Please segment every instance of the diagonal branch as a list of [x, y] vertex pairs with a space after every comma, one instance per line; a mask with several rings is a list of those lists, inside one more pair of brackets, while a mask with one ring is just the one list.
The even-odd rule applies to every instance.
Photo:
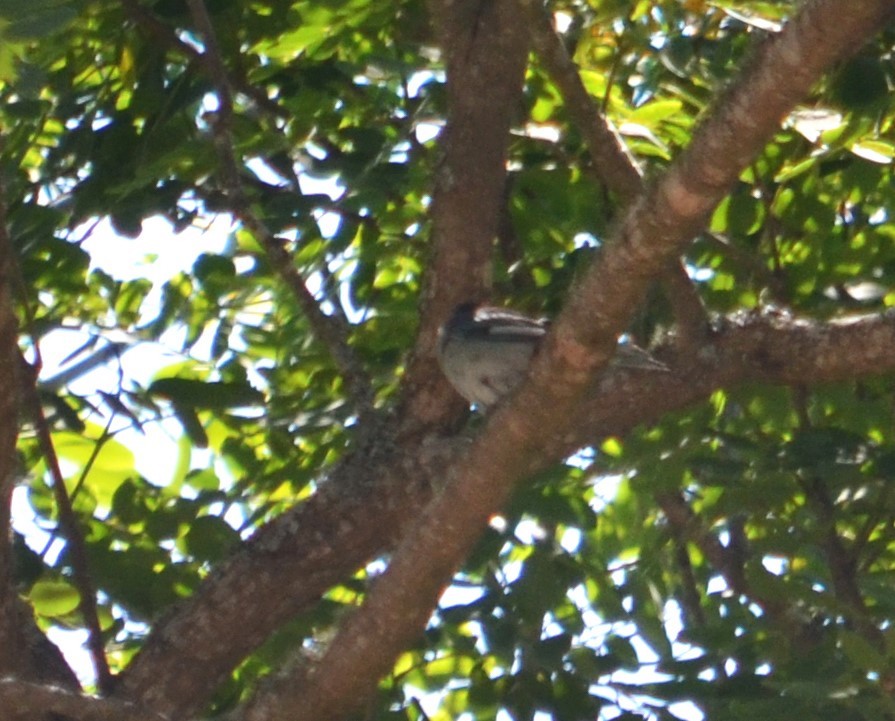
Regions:
[[529, 31], [533, 46], [538, 56], [562, 95], [567, 110], [572, 120], [584, 136], [596, 175], [605, 186], [620, 197], [625, 205], [631, 204], [643, 191], [642, 172], [616, 130], [604, 115], [585, 87], [574, 61], [569, 55], [561, 38], [555, 30], [546, 10], [538, 3], [521, 3], [527, 15]]
[[218, 45], [213, 25], [203, 0], [188, 0], [188, 5], [194, 22], [204, 39], [205, 50], [201, 55], [213, 80], [219, 104], [218, 112], [212, 121], [215, 144], [222, 168], [222, 179], [236, 215], [266, 251], [272, 266], [292, 293], [306, 317], [316, 337], [326, 346], [343, 377], [360, 416], [369, 416], [373, 407], [373, 391], [371, 381], [348, 343], [349, 329], [346, 322], [339, 315], [326, 315], [304, 281], [284, 245], [254, 212], [244, 189], [232, 134], [233, 98], [231, 82]]
[[97, 609], [96, 590], [89, 564], [84, 534], [72, 505], [54, 446], [49, 425], [47, 421], [37, 392], [35, 375], [25, 360], [20, 355], [19, 364], [21, 369], [20, 376], [27, 379], [22, 384], [24, 404], [32, 419], [40, 448], [50, 476], [59, 519], [58, 524], [67, 546], [72, 566], [73, 580], [79, 594], [79, 608], [88, 632], [87, 645], [97, 678], [97, 686], [103, 694], [111, 691], [113, 679], [105, 653], [105, 646]]
[[[694, 135], [692, 142], [659, 182], [630, 207], [623, 224], [605, 250], [598, 265], [591, 269], [577, 286], [575, 294], [558, 319], [550, 343], [536, 361], [531, 376], [535, 382], [518, 394], [516, 406], [531, 402], [538, 391], [549, 399], [563, 399], [605, 362], [614, 348], [614, 341], [647, 287], [703, 226], [708, 215], [775, 131], [788, 111], [807, 94], [825, 69], [860, 49], [861, 41], [882, 27], [893, 9], [890, 2], [875, 0], [846, 3], [842, 0], [820, 0], [804, 5], [780, 33], [760, 45], [741, 73]], [[569, 378], [568, 388], [556, 388], [555, 378]], [[544, 419], [537, 419], [542, 428]]]
[[[523, 3], [529, 18], [529, 31], [535, 51], [559, 89], [571, 118], [585, 137], [596, 175], [607, 188], [618, 195], [624, 205], [630, 205], [643, 192], [644, 186], [641, 171], [616, 130], [605, 116], [587, 90], [573, 60], [543, 7], [533, 3]], [[672, 259], [662, 281], [662, 287], [671, 304], [678, 329], [678, 338], [683, 346], [693, 345], [704, 337], [708, 324], [708, 317], [700, 296], [680, 261]]]
[[108, 699], [99, 699], [75, 693], [59, 687], [23, 681], [10, 677], [0, 679], [0, 708], [4, 708], [4, 718], [10, 721], [29, 721], [35, 718], [46, 718], [47, 713], [54, 716], [58, 714], [71, 721], [171, 721], [166, 717], [141, 708], [130, 703]]

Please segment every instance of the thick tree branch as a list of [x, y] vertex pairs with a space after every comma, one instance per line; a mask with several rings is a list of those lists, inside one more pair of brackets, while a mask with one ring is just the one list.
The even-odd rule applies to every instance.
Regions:
[[326, 315], [300, 275], [282, 240], [276, 237], [252, 209], [243, 185], [231, 127], [234, 110], [231, 81], [219, 49], [212, 21], [202, 0], [187, 0], [191, 15], [204, 40], [205, 48], [202, 57], [215, 86], [219, 106], [212, 128], [222, 171], [222, 179], [236, 215], [267, 253], [274, 271], [278, 273], [298, 303], [317, 338], [326, 346], [343, 377], [359, 415], [366, 417], [371, 413], [373, 402], [372, 384], [365, 370], [348, 343], [349, 328], [340, 315]]
[[71, 721], [171, 721], [168, 718], [126, 702], [89, 697], [55, 686], [45, 685], [23, 681], [10, 677], [0, 678], [0, 704], [6, 721], [30, 721], [36, 718], [44, 718], [46, 714], [59, 714]]
[[890, 372], [893, 366], [889, 358], [895, 339], [895, 312], [880, 315], [860, 316], [827, 323], [802, 320], [783, 315], [761, 315], [734, 317], [719, 325], [710, 339], [695, 356], [682, 359], [679, 366], [672, 355], [659, 355], [674, 368], [672, 374], [617, 372], [603, 380], [597, 393], [588, 395], [575, 416], [575, 428], [567, 435], [548, 434], [547, 439], [548, 456], [560, 458], [585, 445], [594, 445], [602, 436], [591, 431], [612, 425], [614, 434], [624, 435], [638, 425], [655, 423], [668, 413], [707, 398], [715, 389], [735, 387], [746, 382], [759, 382], [777, 385], [815, 385], [872, 377]]
[[147, 643], [125, 672], [115, 696], [140, 702], [174, 718], [188, 717], [203, 710], [211, 694], [241, 660], [286, 621], [315, 604], [323, 592], [396, 543], [410, 515], [425, 504], [431, 493], [430, 481], [454, 458], [462, 444], [435, 441], [399, 450], [392, 437], [394, 429], [386, 428], [369, 447], [359, 448], [330, 474], [318, 493], [265, 526], [238, 552], [212, 574], [197, 594], [183, 603], [170, 617], [155, 626]]
[[437, 170], [432, 207], [432, 253], [421, 298], [421, 319], [417, 340], [404, 377], [401, 414], [412, 433], [455, 421], [464, 404], [448, 385], [436, 365], [434, 349], [437, 328], [460, 301], [485, 299], [490, 292], [493, 242], [498, 233], [502, 196], [505, 186], [508, 133], [521, 101], [528, 41], [517, 7], [509, 0], [452, 3], [441, 0], [431, 0], [430, 6], [447, 66], [448, 120], [441, 142], [442, 159]]

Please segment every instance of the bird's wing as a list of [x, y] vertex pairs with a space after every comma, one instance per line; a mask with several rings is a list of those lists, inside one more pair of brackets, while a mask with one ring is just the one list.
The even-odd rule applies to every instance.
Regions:
[[550, 322], [546, 319], [535, 319], [514, 311], [500, 308], [486, 307], [479, 307], [475, 314], [476, 327], [481, 331], [482, 335], [497, 341], [509, 341], [529, 342], [539, 339], [546, 334]]

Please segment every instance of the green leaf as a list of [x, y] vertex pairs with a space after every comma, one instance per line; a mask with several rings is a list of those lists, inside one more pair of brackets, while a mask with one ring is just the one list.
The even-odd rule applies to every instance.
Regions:
[[32, 587], [28, 595], [29, 600], [33, 605], [37, 613], [49, 617], [58, 617], [67, 615], [77, 609], [80, 603], [80, 597], [76, 588], [67, 582], [60, 580], [39, 580]]
[[259, 405], [263, 403], [264, 395], [246, 383], [210, 382], [181, 378], [162, 378], [154, 381], [148, 388], [148, 393], [171, 401], [181, 406], [197, 408], [220, 410]]
[[207, 433], [198, 415], [192, 406], [186, 406], [179, 403], [174, 403], [173, 408], [176, 416], [193, 445], [202, 449], [207, 448], [209, 442]]
[[[120, 485], [135, 474], [134, 463], [134, 454], [120, 442], [107, 437], [101, 440], [94, 440], [87, 436], [69, 432], [53, 433], [54, 447], [59, 457], [74, 464], [87, 472], [83, 486], [102, 508], [109, 508]], [[91, 433], [102, 439], [102, 432], [95, 428], [88, 426]]]
[[0, 18], [3, 22], [2, 35], [13, 40], [35, 39], [39, 40], [62, 30], [77, 17], [76, 3], [71, 0], [35, 0], [28, 2], [22, 0], [5, 0], [0, 7]]
[[240, 541], [238, 533], [220, 517], [214, 516], [201, 516], [192, 522], [184, 539], [185, 550], [193, 556], [203, 561], [215, 562], [227, 557], [233, 549]]

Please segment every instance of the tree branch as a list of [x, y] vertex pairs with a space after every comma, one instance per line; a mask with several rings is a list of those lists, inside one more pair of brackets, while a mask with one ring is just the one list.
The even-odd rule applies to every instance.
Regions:
[[[853, 623], [866, 640], [878, 647], [884, 647], [885, 640], [879, 628], [869, 619], [867, 607], [857, 579], [858, 565], [854, 551], [849, 549], [838, 531], [836, 521], [836, 506], [823, 479], [815, 475], [807, 476], [799, 474], [797, 479], [804, 492], [807, 505], [812, 509], [820, 525], [821, 538], [820, 545], [825, 555], [830, 572], [834, 594], [841, 603], [850, 610]], [[809, 429], [812, 425], [808, 408], [808, 394], [804, 384], [795, 387], [795, 403], [801, 430]]]
[[[13, 298], [17, 295], [22, 298], [27, 324], [33, 325], [33, 318], [23, 296], [24, 286], [8, 232], [5, 179], [0, 172], [0, 373], [6, 380], [0, 393], [0, 416], [4, 419], [0, 432], [0, 527], [2, 534], [0, 541], [0, 675], [15, 674], [23, 678], [59, 683], [73, 689], [80, 689], [78, 680], [57, 647], [48, 639], [37, 625], [31, 608], [16, 592], [10, 500], [16, 483], [17, 465], [16, 443], [18, 434], [21, 399], [20, 387], [26, 375], [21, 372], [21, 357], [18, 345], [18, 329]], [[89, 617], [85, 616], [85, 624], [91, 629]], [[39, 361], [39, 348], [34, 347]]]
[[[586, 138], [588, 150], [598, 179], [622, 200], [623, 205], [630, 205], [643, 191], [642, 173], [619, 135], [586, 89], [574, 62], [567, 52], [562, 39], [554, 29], [550, 18], [540, 4], [523, 2], [529, 18], [528, 26], [534, 48], [560, 91], [572, 120]], [[663, 289], [671, 304], [678, 330], [677, 337], [683, 347], [691, 347], [704, 337], [708, 324], [708, 317], [700, 296], [680, 261], [673, 258], [662, 281]]]
[[686, 537], [675, 529], [674, 556], [682, 581], [680, 594], [682, 611], [687, 621], [686, 625], [700, 628], [705, 626], [705, 615], [702, 609], [701, 598], [691, 561]]
[[672, 366], [672, 373], [618, 372], [604, 378], [597, 392], [588, 394], [574, 416], [575, 427], [568, 435], [550, 434], [545, 436], [548, 455], [559, 459], [585, 445], [593, 445], [602, 434], [593, 430], [613, 426], [613, 434], [624, 435], [639, 425], [655, 423], [668, 413], [707, 398], [717, 388], [732, 388], [749, 381], [790, 386], [800, 384], [815, 385], [873, 377], [889, 372], [894, 365], [889, 357], [895, 340], [895, 311], [877, 315], [860, 316], [824, 323], [776, 315], [735, 316], [721, 322], [696, 356], [686, 356], [679, 365], [674, 356], [658, 352], [659, 357]]
[[35, 718], [44, 718], [46, 714], [59, 714], [71, 721], [170, 721], [169, 718], [142, 708], [130, 703], [108, 699], [99, 699], [75, 693], [60, 687], [28, 682], [9, 677], [0, 678], [0, 706], [4, 711], [4, 718], [10, 721], [29, 721]]
[[97, 609], [96, 592], [88, 559], [84, 535], [72, 505], [54, 446], [49, 425], [46, 419], [36, 387], [36, 376], [23, 357], [19, 356], [18, 365], [24, 372], [19, 372], [25, 381], [19, 384], [23, 391], [24, 404], [32, 419], [40, 448], [52, 481], [52, 487], [58, 514], [58, 526], [65, 540], [72, 566], [73, 580], [79, 594], [79, 609], [88, 632], [87, 645], [97, 678], [97, 686], [103, 694], [111, 691], [113, 679], [105, 653], [105, 646]]
[[625, 205], [630, 204], [639, 196], [643, 189], [642, 172], [615, 129], [602, 112], [583, 84], [576, 65], [569, 55], [548, 14], [541, 4], [522, 2], [528, 21], [528, 28], [534, 49], [562, 96], [571, 119], [585, 137], [589, 153], [594, 165], [594, 171], [605, 186], [620, 197]]
[[680, 493], [680, 491], [656, 493], [655, 498], [665, 517], [677, 536], [692, 542], [697, 546], [710, 563], [724, 578], [730, 588], [735, 594], [750, 596], [762, 607], [765, 613], [771, 613], [776, 619], [785, 608], [778, 600], [770, 601], [751, 595], [741, 563], [724, 546], [718, 538], [707, 529]]
[[521, 102], [528, 40], [516, 7], [510, 0], [477, 0], [461, 3], [430, 0], [430, 7], [447, 67], [448, 120], [441, 141], [442, 159], [437, 169], [432, 206], [432, 249], [420, 301], [421, 320], [416, 342], [403, 379], [403, 394], [399, 414], [413, 432], [455, 423], [465, 404], [449, 386], [435, 363], [436, 330], [460, 301], [485, 299], [491, 290], [491, 262], [494, 238], [498, 235], [500, 211], [505, 184], [508, 133]]
[[834, 594], [850, 611], [857, 628], [867, 640], [875, 644], [883, 643], [883, 638], [878, 628], [869, 620], [867, 607], [858, 583], [856, 558], [845, 545], [837, 530], [835, 516], [835, 506], [824, 483], [820, 478], [815, 477], [808, 479], [799, 479], [808, 502], [814, 511], [822, 527], [822, 539], [821, 543], [830, 571]]

